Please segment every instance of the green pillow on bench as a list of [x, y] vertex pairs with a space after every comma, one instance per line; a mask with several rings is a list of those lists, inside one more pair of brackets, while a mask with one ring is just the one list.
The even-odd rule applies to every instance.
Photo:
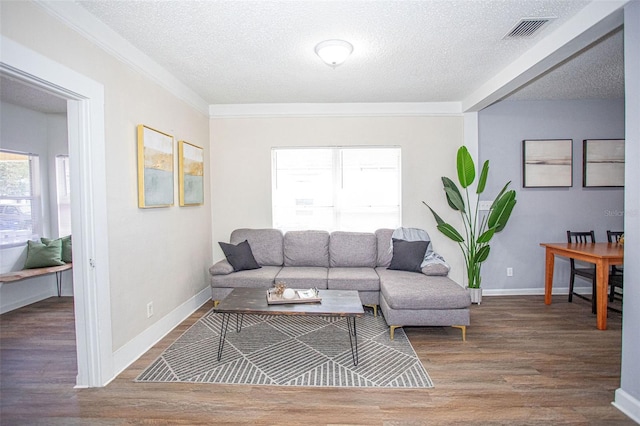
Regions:
[[[62, 243], [61, 256], [62, 261], [66, 263], [72, 263], [72, 244], [71, 235], [59, 238]], [[48, 244], [54, 240], [43, 237], [40, 241], [44, 244]]]
[[27, 257], [25, 262], [24, 269], [29, 269], [64, 265], [65, 263], [62, 259], [62, 242], [60, 238], [56, 240], [52, 240], [47, 244], [35, 241], [28, 241], [28, 246]]

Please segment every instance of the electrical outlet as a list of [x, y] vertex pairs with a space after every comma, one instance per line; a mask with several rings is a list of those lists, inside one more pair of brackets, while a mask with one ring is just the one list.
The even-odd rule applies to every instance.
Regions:
[[508, 277], [512, 277], [513, 275], [513, 269], [512, 267], [508, 267], [506, 270], [506, 273]]
[[153, 314], [153, 302], [149, 302], [147, 305], [147, 317], [150, 318]]

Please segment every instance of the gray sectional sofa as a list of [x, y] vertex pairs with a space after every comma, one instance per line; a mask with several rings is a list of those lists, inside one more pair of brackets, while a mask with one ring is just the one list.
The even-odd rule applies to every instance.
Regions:
[[388, 270], [393, 258], [392, 229], [379, 229], [374, 233], [310, 231], [291, 231], [284, 234], [278, 229], [236, 229], [230, 235], [230, 245], [238, 245], [247, 241], [256, 264], [253, 269], [235, 270], [226, 258], [210, 267], [212, 295], [214, 302], [221, 301], [235, 287], [270, 288], [277, 282], [283, 282], [290, 288], [346, 289], [358, 291], [363, 305], [373, 307], [375, 315], [379, 306], [390, 329], [391, 339], [396, 328], [404, 326], [450, 326], [462, 328], [464, 340], [466, 327], [469, 323], [469, 308], [471, 301], [467, 291], [448, 277], [401, 270]]

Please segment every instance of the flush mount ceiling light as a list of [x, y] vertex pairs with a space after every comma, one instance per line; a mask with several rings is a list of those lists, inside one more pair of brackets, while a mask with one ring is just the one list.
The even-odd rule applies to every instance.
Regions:
[[333, 39], [331, 40], [326, 40], [319, 43], [315, 48], [316, 54], [328, 65], [334, 68], [343, 63], [352, 52], [354, 47], [349, 42], [342, 40]]

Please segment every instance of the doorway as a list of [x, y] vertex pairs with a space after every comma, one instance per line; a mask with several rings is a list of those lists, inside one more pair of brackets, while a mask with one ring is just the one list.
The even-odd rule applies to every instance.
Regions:
[[75, 387], [91, 387], [104, 386], [114, 376], [111, 324], [108, 245], [108, 231], [106, 211], [106, 195], [104, 117], [104, 89], [102, 85], [3, 36], [1, 41], [3, 48], [0, 54], [0, 73], [27, 85], [65, 99], [67, 103], [67, 121], [70, 164], [71, 203], [71, 215], [74, 251], [73, 279], [74, 283], [74, 308], [76, 323], [76, 344], [78, 371]]

